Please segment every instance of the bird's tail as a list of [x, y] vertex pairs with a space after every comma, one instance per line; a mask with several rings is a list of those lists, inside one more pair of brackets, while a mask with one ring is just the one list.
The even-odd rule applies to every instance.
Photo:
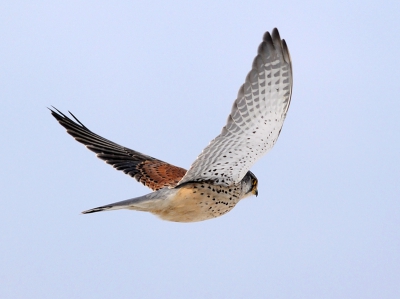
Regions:
[[171, 189], [166, 188], [148, 194], [146, 195], [130, 199], [113, 203], [87, 210], [82, 212], [82, 214], [86, 214], [104, 211], [108, 211], [122, 209], [128, 209], [140, 211], [147, 211], [151, 212], [152, 210], [162, 208], [163, 205], [165, 205], [165, 201], [171, 193], [176, 192]]

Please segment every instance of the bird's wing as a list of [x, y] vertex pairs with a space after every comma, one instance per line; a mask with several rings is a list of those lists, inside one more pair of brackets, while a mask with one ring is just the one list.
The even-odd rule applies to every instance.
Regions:
[[210, 180], [215, 184], [228, 186], [241, 180], [257, 160], [273, 147], [279, 135], [289, 107], [292, 90], [292, 69], [291, 60], [288, 48], [284, 40], [282, 41], [276, 28], [272, 32], [272, 37], [268, 31], [263, 35], [263, 40], [258, 49], [258, 53], [253, 62], [252, 69], [247, 76], [245, 82], [241, 87], [225, 126], [220, 134], [214, 139], [209, 144], [196, 159], [178, 185], [188, 182]]
[[153, 190], [157, 190], [166, 187], [175, 187], [179, 181], [185, 174], [186, 170], [130, 149], [117, 144], [102, 137], [94, 133], [87, 128], [71, 113], [76, 122], [71, 119], [55, 108], [56, 111], [50, 109], [52, 114], [63, 127], [66, 128], [67, 132], [79, 142], [83, 143], [88, 149], [96, 153], [97, 157], [103, 160], [108, 164], [112, 165], [115, 169], [120, 170], [134, 178], [146, 186]]

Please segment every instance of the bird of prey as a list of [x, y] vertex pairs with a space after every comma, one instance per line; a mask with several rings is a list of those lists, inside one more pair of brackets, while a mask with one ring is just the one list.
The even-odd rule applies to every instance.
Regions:
[[292, 66], [289, 51], [285, 41], [281, 39], [276, 27], [271, 33], [266, 32], [258, 49], [258, 53], [253, 62], [252, 67], [239, 91], [226, 123], [219, 135], [213, 139], [192, 164], [189, 171], [117, 144], [94, 133], [85, 126], [71, 113], [73, 120], [55, 108], [50, 110], [53, 116], [78, 142], [82, 143], [90, 150], [96, 153], [97, 157], [134, 178], [152, 190], [149, 194], [87, 210], [83, 214], [122, 209], [150, 212], [165, 220], [177, 222], [193, 222], [211, 219], [225, 214], [234, 208], [241, 199], [257, 194], [258, 179], [249, 169], [257, 160], [273, 147], [281, 131], [290, 104], [292, 89]]

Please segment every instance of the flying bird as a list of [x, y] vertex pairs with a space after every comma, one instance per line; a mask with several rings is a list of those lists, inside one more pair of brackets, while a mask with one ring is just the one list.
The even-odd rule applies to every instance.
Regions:
[[122, 209], [150, 212], [165, 220], [177, 222], [193, 222], [206, 220], [221, 216], [232, 210], [239, 201], [252, 195], [258, 195], [258, 180], [250, 170], [254, 163], [273, 147], [281, 131], [290, 103], [292, 91], [292, 67], [290, 55], [285, 40], [281, 39], [276, 27], [271, 33], [266, 32], [258, 49], [258, 53], [253, 62], [252, 67], [239, 91], [222, 132], [210, 142], [193, 163], [188, 170], [173, 165], [117, 144], [94, 133], [85, 126], [70, 112], [72, 119], [53, 107], [51, 113], [67, 132], [108, 164], [134, 178], [152, 190], [149, 194], [83, 211], [83, 214]]

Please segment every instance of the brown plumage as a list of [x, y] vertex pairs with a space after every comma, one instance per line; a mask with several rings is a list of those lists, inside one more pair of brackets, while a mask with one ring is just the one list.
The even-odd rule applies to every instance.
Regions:
[[120, 170], [134, 178], [139, 182], [155, 191], [165, 187], [175, 187], [180, 180], [185, 175], [186, 170], [149, 156], [117, 144], [94, 133], [86, 127], [70, 112], [76, 122], [65, 115], [57, 109], [53, 107], [56, 111], [50, 109], [52, 114], [63, 127], [66, 128], [67, 132], [78, 141], [86, 146], [90, 150], [96, 153], [97, 157], [103, 160], [108, 164], [112, 165], [115, 169]]
[[185, 175], [186, 171], [185, 169], [171, 165], [165, 162], [155, 159], [150, 160], [148, 159], [137, 165], [138, 174], [134, 176], [139, 182], [153, 190], [157, 190], [166, 187], [175, 187], [183, 176]]

